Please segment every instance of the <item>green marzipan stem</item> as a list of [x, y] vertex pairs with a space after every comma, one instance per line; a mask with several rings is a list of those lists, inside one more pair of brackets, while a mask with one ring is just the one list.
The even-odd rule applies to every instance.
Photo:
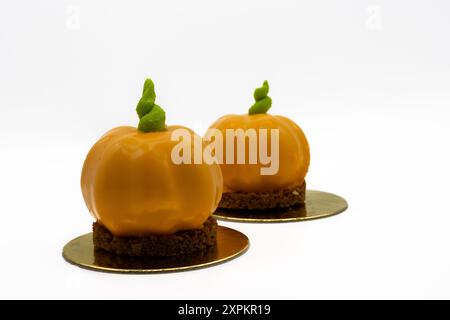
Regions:
[[272, 99], [268, 96], [267, 96], [269, 89], [269, 85], [267, 81], [264, 81], [263, 85], [259, 88], [255, 89], [254, 94], [255, 103], [250, 107], [249, 111], [249, 115], [258, 114], [265, 114], [270, 108], [272, 104]]
[[141, 98], [136, 108], [136, 111], [140, 119], [138, 127], [139, 131], [145, 132], [166, 131], [165, 116], [165, 111], [159, 106], [155, 102], [156, 96], [154, 88], [154, 82], [150, 79], [146, 79], [144, 86], [143, 93]]

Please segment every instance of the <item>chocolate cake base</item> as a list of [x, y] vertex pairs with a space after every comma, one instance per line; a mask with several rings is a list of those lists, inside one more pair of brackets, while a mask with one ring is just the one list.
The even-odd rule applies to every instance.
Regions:
[[96, 222], [93, 225], [93, 240], [95, 249], [102, 249], [108, 252], [118, 255], [124, 255], [138, 257], [169, 257], [187, 255], [207, 249], [216, 244], [217, 224], [215, 218], [209, 217], [201, 229], [180, 231], [171, 235], [152, 235], [144, 237], [116, 237], [103, 226]]
[[201, 264], [213, 260], [217, 255], [217, 246], [210, 246], [203, 250], [200, 250], [187, 255], [181, 255], [166, 257], [140, 257], [125, 255], [119, 255], [108, 252], [102, 249], [98, 249], [94, 250], [94, 254], [95, 264], [99, 266], [115, 269], [159, 269], [178, 268], [180, 267]]
[[219, 204], [219, 208], [230, 209], [261, 209], [284, 208], [290, 207], [301, 204], [304, 204], [306, 192], [306, 182], [302, 184], [291, 188], [262, 192], [235, 192], [223, 193], [222, 198]]

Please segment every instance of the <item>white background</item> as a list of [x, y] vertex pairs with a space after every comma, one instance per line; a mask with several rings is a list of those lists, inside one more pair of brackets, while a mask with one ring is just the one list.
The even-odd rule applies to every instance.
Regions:
[[[444, 0], [238, 1], [88, 1], [74, 0], [0, 1], [0, 298], [146, 298], [150, 299], [281, 298], [450, 298], [449, 122], [450, 118], [450, 3]], [[65, 242], [90, 230], [92, 219], [84, 205], [79, 185], [80, 172], [85, 155], [96, 140], [111, 127], [137, 124], [135, 109], [146, 76], [156, 82], [157, 101], [166, 111], [169, 124], [184, 124], [202, 133], [219, 115], [245, 112], [252, 103], [253, 89], [268, 78], [274, 103], [271, 112], [286, 115], [298, 122], [308, 136], [312, 152], [312, 162], [307, 179], [308, 187], [336, 193], [348, 199], [351, 208], [341, 215], [313, 222], [265, 225], [222, 223], [245, 232], [251, 239], [251, 248], [243, 257], [213, 268], [175, 274], [132, 276], [106, 274], [83, 270], [64, 262], [60, 253]]]

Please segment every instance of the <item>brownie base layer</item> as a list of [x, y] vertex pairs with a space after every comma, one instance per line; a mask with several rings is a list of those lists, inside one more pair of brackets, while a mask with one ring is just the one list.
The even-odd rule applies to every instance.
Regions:
[[180, 231], [174, 234], [168, 235], [151, 235], [144, 237], [119, 237], [115, 236], [104, 227], [96, 222], [93, 225], [93, 240], [95, 249], [102, 249], [108, 252], [118, 255], [122, 255], [138, 257], [169, 257], [187, 255], [204, 250], [216, 245], [217, 221], [210, 216], [201, 229]]
[[217, 254], [217, 246], [210, 246], [204, 250], [200, 250], [187, 255], [181, 255], [166, 257], [140, 257], [124, 255], [119, 255], [108, 252], [102, 249], [98, 249], [94, 250], [95, 264], [99, 266], [116, 269], [125, 269], [129, 270], [138, 269], [160, 269], [177, 268], [185, 266], [196, 265], [202, 264], [214, 260], [214, 258]]
[[301, 204], [304, 204], [306, 192], [306, 183], [304, 182], [303, 184], [290, 188], [264, 192], [234, 192], [224, 193], [219, 204], [219, 208], [230, 209], [261, 209], [284, 208], [290, 207]]

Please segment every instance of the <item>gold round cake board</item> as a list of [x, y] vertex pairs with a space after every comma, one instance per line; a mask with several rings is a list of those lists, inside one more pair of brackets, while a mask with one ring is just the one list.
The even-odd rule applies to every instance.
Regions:
[[150, 258], [143, 258], [115, 255], [102, 250], [95, 250], [92, 238], [92, 233], [85, 234], [72, 240], [63, 247], [63, 256], [66, 261], [83, 268], [99, 271], [119, 273], [140, 274], [184, 271], [212, 266], [221, 263], [231, 260], [246, 252], [249, 246], [249, 239], [242, 233], [233, 229], [221, 226], [217, 227], [217, 245], [204, 252], [198, 254], [180, 257]]
[[328, 217], [338, 214], [346, 210], [348, 207], [347, 201], [341, 197], [334, 194], [320, 191], [311, 190], [307, 190], [305, 204], [290, 208], [257, 210], [217, 209], [213, 216], [219, 219], [228, 221], [239, 222], [273, 223], [276, 222], [290, 222], [310, 220]]

